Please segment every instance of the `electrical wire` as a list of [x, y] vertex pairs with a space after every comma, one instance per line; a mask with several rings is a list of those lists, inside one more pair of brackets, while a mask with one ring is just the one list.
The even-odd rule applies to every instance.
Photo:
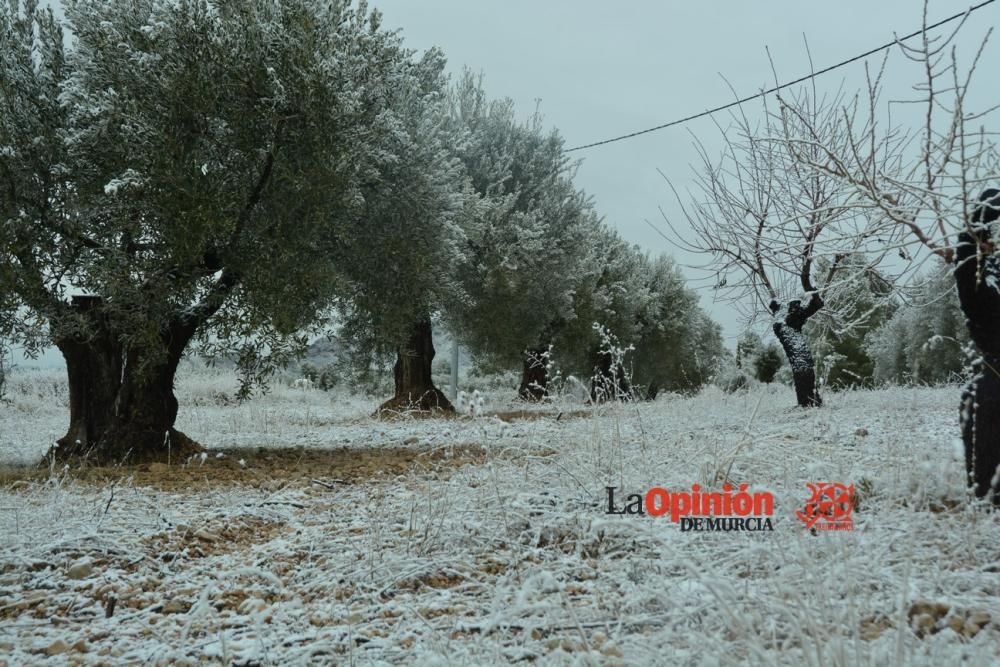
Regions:
[[905, 41], [958, 19], [968, 16], [973, 12], [994, 2], [996, 0], [986, 0], [981, 3], [973, 6], [964, 11], [944, 19], [846, 60], [840, 62], [796, 79], [757, 93], [708, 110], [653, 127], [595, 142], [566, 149], [566, 152], [578, 151], [608, 144], [632, 138], [681, 124], [706, 116], [738, 106], [742, 104], [806, 81], [890, 48], [900, 42]]

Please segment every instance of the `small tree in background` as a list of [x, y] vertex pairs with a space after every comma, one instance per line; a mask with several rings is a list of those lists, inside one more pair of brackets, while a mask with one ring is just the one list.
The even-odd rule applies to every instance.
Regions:
[[713, 376], [722, 350], [721, 331], [697, 305], [697, 295], [685, 285], [684, 280], [674, 261], [665, 254], [652, 259], [645, 258], [638, 270], [646, 277], [645, 285], [649, 295], [647, 306], [636, 313], [638, 325], [635, 333], [634, 350], [631, 356], [632, 381], [640, 396], [652, 400], [660, 390], [687, 393], [695, 392]]
[[[807, 324], [806, 332], [815, 341], [814, 349], [819, 367], [823, 369], [824, 386], [835, 389], [872, 385], [874, 373], [874, 364], [865, 345], [866, 338], [892, 315], [895, 308], [894, 292], [897, 288], [861, 256], [850, 256], [841, 261], [841, 274], [855, 273], [852, 279], [845, 281], [845, 289], [833, 291], [830, 298], [834, 301], [829, 308], [822, 311]], [[841, 318], [827, 317], [828, 313], [839, 313]], [[826, 260], [819, 260], [821, 269]]]
[[758, 334], [751, 330], [747, 330], [738, 339], [735, 360], [736, 368], [752, 368], [754, 361], [764, 347], [763, 342]]
[[907, 300], [896, 309], [891, 318], [866, 337], [865, 345], [873, 364], [874, 381], [898, 384], [937, 384], [955, 381], [964, 376], [967, 369], [967, 351], [970, 341], [960, 304], [954, 278], [943, 264], [934, 269], [907, 291]]
[[727, 148], [718, 162], [709, 157], [699, 143], [703, 163], [698, 182], [699, 197], [686, 204], [674, 190], [694, 235], [678, 233], [667, 219], [675, 245], [710, 258], [703, 268], [715, 275], [717, 293], [743, 307], [750, 323], [767, 311], [772, 315], [772, 326], [791, 367], [799, 407], [821, 406], [813, 352], [804, 326], [824, 309], [828, 318], [840, 322], [841, 328], [849, 327], [853, 313], [834, 308], [849, 300], [836, 298], [838, 291], [850, 290], [859, 273], [841, 271], [843, 260], [855, 256], [869, 256], [872, 270], [880, 264], [887, 251], [883, 243], [877, 242], [869, 232], [870, 212], [850, 205], [849, 190], [837, 179], [804, 167], [809, 155], [819, 154], [818, 141], [846, 147], [846, 138], [838, 131], [839, 107], [822, 103], [815, 90], [804, 90], [788, 98], [779, 97], [776, 109], [764, 103], [761, 127], [754, 126], [741, 109], [733, 115], [733, 129], [721, 131]]
[[[625, 389], [629, 377], [622, 363], [625, 355], [614, 353], [619, 349], [625, 350], [639, 342], [643, 323], [654, 321], [658, 316], [647, 259], [638, 247], [625, 242], [615, 230], [601, 226], [591, 239], [587, 259], [582, 268], [585, 279], [573, 294], [574, 319], [563, 323], [555, 338], [554, 351], [560, 367], [582, 377], [591, 377], [591, 398], [619, 398], [631, 394], [631, 388]], [[601, 332], [609, 334], [614, 338], [606, 338]]]
[[756, 379], [761, 382], [769, 384], [774, 381], [776, 374], [783, 364], [781, 349], [777, 346], [773, 344], [769, 344], [761, 349], [753, 360], [753, 368]]

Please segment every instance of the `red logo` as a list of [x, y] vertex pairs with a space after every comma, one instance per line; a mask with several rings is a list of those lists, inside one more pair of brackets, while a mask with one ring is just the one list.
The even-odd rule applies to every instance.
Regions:
[[805, 523], [806, 528], [818, 530], [853, 530], [853, 520], [852, 516], [854, 493], [854, 486], [829, 482], [807, 483], [812, 495], [806, 503], [803, 511], [796, 512], [797, 517]]

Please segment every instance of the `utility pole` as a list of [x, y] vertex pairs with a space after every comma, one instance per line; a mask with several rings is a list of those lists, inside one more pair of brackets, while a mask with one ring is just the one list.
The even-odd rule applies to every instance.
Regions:
[[459, 347], [457, 339], [453, 339], [451, 354], [451, 394], [450, 398], [453, 402], [457, 400], [458, 388]]

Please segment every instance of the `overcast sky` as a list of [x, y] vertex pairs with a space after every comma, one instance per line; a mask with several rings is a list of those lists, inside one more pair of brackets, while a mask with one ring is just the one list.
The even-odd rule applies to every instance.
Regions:
[[[666, 123], [734, 100], [726, 81], [743, 97], [775, 84], [766, 46], [782, 83], [810, 72], [805, 46], [807, 39], [816, 70], [852, 57], [921, 27], [923, 3], [918, 0], [845, 1], [836, 3], [796, 0], [770, 0], [766, 2], [643, 0], [616, 2], [588, 0], [514, 0], [496, 1], [442, 0], [371, 0], [384, 14], [384, 25], [401, 28], [408, 46], [421, 50], [438, 45], [447, 54], [453, 73], [466, 66], [483, 73], [490, 96], [513, 98], [523, 116], [532, 111], [538, 99], [547, 122], [559, 129], [571, 147]], [[646, 221], [661, 225], [660, 205], [676, 220], [679, 212], [658, 168], [681, 190], [692, 185], [692, 132], [712, 150], [721, 149], [715, 124], [708, 118], [574, 154], [584, 159], [577, 182], [595, 198], [599, 211], [626, 239], [652, 251], [674, 254], [682, 264], [698, 263], [669, 245]], [[920, 73], [898, 53], [892, 54], [887, 72], [887, 94], [904, 97]], [[701, 289], [702, 304], [723, 327], [730, 348], [743, 326], [731, 304], [714, 303], [711, 289]], [[860, 62], [820, 77], [819, 91], [845, 86], [852, 91], [864, 86], [864, 64]], [[979, 37], [1000, 19], [1000, 5], [991, 5], [976, 11], [963, 33]], [[963, 10], [974, 3], [935, 1], [929, 5], [929, 24]], [[984, 63], [1000, 63], [1000, 50], [994, 41]], [[979, 79], [995, 89], [995, 74]], [[687, 270], [689, 279], [705, 275]]]
[[[538, 101], [548, 124], [559, 129], [570, 148], [660, 124], [734, 100], [726, 80], [741, 98], [774, 84], [768, 49], [781, 83], [810, 72], [805, 46], [807, 40], [816, 70], [849, 58], [921, 27], [922, 0], [845, 1], [838, 3], [796, 0], [770, 0], [766, 2], [645, 0], [615, 3], [598, 0], [370, 0], [384, 15], [384, 25], [402, 30], [406, 43], [417, 51], [438, 45], [448, 56], [452, 73], [466, 66], [483, 73], [490, 96], [513, 98], [522, 117], [530, 114]], [[683, 266], [701, 262], [669, 245], [646, 221], [663, 229], [659, 208], [679, 222], [679, 210], [657, 169], [662, 170], [681, 191], [692, 186], [692, 165], [698, 161], [692, 146], [694, 134], [712, 151], [722, 150], [713, 120], [704, 119], [574, 154], [583, 159], [577, 183], [593, 196], [604, 218], [627, 239], [653, 252], [673, 254]], [[727, 346], [732, 348], [744, 324], [731, 304], [714, 302], [712, 291], [697, 281], [702, 304], [723, 327]], [[887, 69], [886, 92], [890, 99], [906, 98], [921, 73], [894, 50]], [[818, 78], [820, 92], [844, 86], [851, 91], [864, 87], [864, 63], [858, 62]], [[976, 11], [962, 33], [978, 40], [1000, 17], [1000, 2]], [[955, 2], [931, 1], [929, 23], [966, 9], [973, 0]], [[999, 38], [993, 40], [982, 62], [1000, 63]], [[995, 104], [995, 75], [988, 72], [979, 79]], [[684, 269], [690, 280], [705, 274]]]

